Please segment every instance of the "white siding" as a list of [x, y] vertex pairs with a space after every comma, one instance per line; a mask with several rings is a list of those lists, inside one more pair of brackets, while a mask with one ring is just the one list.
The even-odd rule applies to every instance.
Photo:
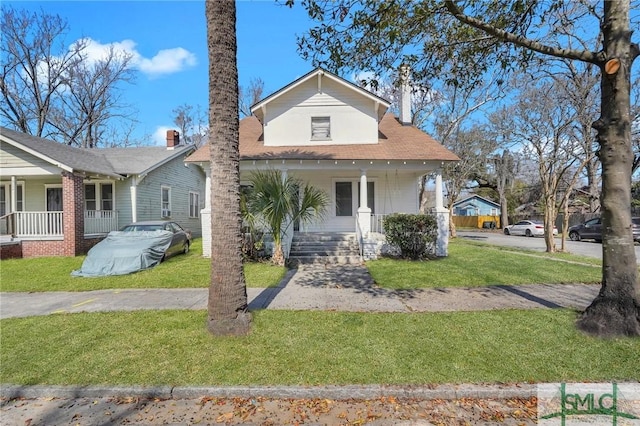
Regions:
[[[360, 179], [360, 170], [305, 171], [297, 170], [288, 170], [289, 175], [297, 177], [326, 192], [330, 201], [323, 221], [305, 226], [300, 230], [310, 232], [318, 232], [322, 231], [335, 232], [355, 232], [355, 217], [359, 203], [358, 192], [358, 187]], [[418, 178], [415, 173], [397, 173], [393, 171], [371, 171], [367, 173], [367, 180], [375, 182], [375, 214], [403, 213], [418, 213]], [[335, 191], [335, 181], [352, 181], [353, 216], [336, 216]], [[247, 171], [242, 173], [241, 178], [244, 183], [251, 172]]]
[[[375, 108], [375, 102], [353, 90], [328, 79], [324, 78], [322, 82], [322, 91], [318, 92], [317, 79], [312, 79], [268, 103], [266, 111], [264, 130], [264, 140], [265, 146], [272, 146], [358, 144], [372, 144], [378, 142], [378, 126]], [[311, 117], [330, 117], [331, 139], [327, 141], [311, 140]]]

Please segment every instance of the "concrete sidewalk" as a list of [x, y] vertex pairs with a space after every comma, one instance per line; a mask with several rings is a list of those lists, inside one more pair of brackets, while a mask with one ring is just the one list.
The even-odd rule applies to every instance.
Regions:
[[[600, 285], [570, 284], [542, 284], [515, 286], [504, 285], [485, 287], [402, 290], [389, 290], [377, 287], [364, 266], [355, 265], [303, 266], [289, 272], [277, 288], [247, 288], [250, 310], [270, 309], [291, 310], [326, 310], [360, 312], [435, 312], [504, 309], [559, 308], [563, 307], [584, 309], [598, 293]], [[189, 289], [124, 289], [78, 292], [0, 293], [0, 319], [64, 313], [172, 309], [193, 309], [198, 310], [207, 308], [208, 290], [204, 288]]]

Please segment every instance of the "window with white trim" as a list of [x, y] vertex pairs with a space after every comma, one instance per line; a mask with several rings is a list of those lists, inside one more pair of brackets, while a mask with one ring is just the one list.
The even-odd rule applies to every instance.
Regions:
[[85, 184], [85, 211], [91, 211], [96, 210], [97, 203], [96, 202], [96, 184]]
[[171, 217], [171, 187], [167, 186], [161, 186], [161, 217], [166, 218]]
[[311, 117], [311, 140], [331, 140], [330, 117], [326, 116], [324, 117]]
[[200, 194], [198, 192], [194, 192], [190, 191], [189, 194], [189, 217], [192, 218], [198, 218], [200, 209], [199, 202], [199, 198]]
[[100, 185], [101, 191], [100, 197], [101, 203], [101, 210], [113, 210], [113, 183], [104, 183]]
[[[0, 216], [5, 216], [3, 215], [8, 214], [11, 207], [11, 183], [6, 184], [2, 183], [0, 186]], [[24, 211], [24, 183], [17, 183], [16, 187], [17, 191], [16, 196], [16, 211]]]
[[352, 181], [346, 182], [335, 182], [335, 190], [336, 212], [336, 216], [353, 216], [353, 210], [352, 203], [353, 205], [352, 188]]

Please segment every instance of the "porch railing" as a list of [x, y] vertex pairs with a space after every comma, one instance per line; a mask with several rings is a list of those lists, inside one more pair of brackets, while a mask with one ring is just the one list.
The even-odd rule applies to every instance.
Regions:
[[15, 236], [15, 213], [10, 213], [0, 217], [0, 235], [4, 235]]
[[15, 237], [63, 237], [63, 211], [30, 211], [28, 212], [20, 211], [15, 213]]
[[359, 250], [360, 257], [361, 256], [363, 256], [363, 237], [358, 215], [355, 215], [355, 220], [356, 240], [358, 244]]
[[[11, 213], [0, 218], [0, 233], [19, 238], [39, 238], [62, 237], [64, 234], [63, 219], [63, 211], [19, 211]], [[84, 234], [98, 234], [107, 233], [118, 229], [118, 215], [116, 211], [85, 211], [84, 223]]]
[[372, 214], [371, 217], [371, 232], [377, 233], [384, 234], [384, 225], [383, 227], [384, 218], [389, 215], [387, 214]]
[[118, 212], [110, 210], [86, 210], [84, 217], [84, 234], [98, 234], [107, 233], [118, 229]]

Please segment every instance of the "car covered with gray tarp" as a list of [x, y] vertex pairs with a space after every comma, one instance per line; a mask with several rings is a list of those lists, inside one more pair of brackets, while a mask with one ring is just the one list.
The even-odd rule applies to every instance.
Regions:
[[143, 231], [130, 232], [114, 231], [109, 233], [106, 238], [90, 249], [80, 269], [72, 272], [73, 276], [91, 277], [128, 274], [154, 267], [162, 261], [172, 241], [173, 233], [165, 230]]

